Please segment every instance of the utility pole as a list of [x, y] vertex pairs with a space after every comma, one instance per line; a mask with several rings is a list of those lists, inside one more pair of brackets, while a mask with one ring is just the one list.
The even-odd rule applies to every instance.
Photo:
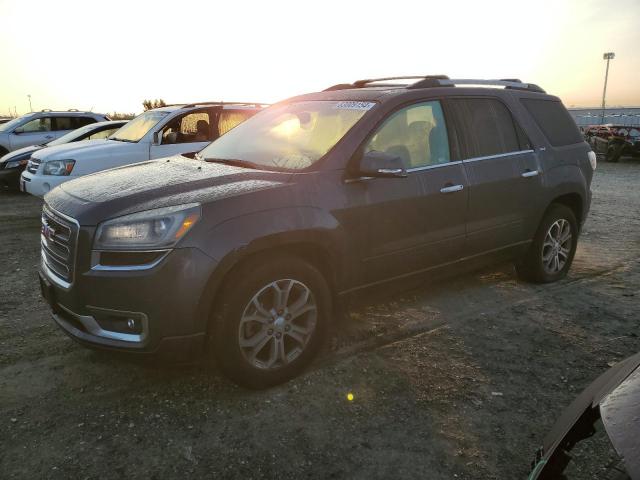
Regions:
[[607, 52], [603, 54], [603, 58], [607, 61], [606, 65], [606, 69], [604, 85], [602, 101], [602, 107], [601, 124], [605, 124], [605, 107], [607, 83], [608, 79], [609, 65], [610, 60], [615, 58], [615, 52]]
[[27, 96], [29, 100], [30, 110], [30, 112], [33, 112], [31, 101], [31, 96], [29, 93]]

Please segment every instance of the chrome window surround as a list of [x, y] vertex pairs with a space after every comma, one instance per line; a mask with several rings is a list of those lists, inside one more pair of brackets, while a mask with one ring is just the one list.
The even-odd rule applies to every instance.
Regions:
[[528, 153], [533, 153], [535, 150], [530, 149], [526, 150], [522, 150], [510, 152], [487, 156], [477, 157], [461, 160], [431, 165], [428, 165], [407, 169], [408, 173], [442, 167], [450, 165], [455, 165], [472, 162], [487, 160], [505, 157], [518, 155]]

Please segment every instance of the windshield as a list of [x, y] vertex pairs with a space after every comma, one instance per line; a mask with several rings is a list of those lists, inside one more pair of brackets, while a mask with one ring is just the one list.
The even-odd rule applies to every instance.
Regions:
[[166, 116], [170, 113], [169, 112], [159, 111], [147, 111], [138, 116], [117, 130], [109, 139], [128, 142], [138, 142], [143, 137]]
[[216, 160], [239, 161], [270, 168], [298, 170], [308, 168], [326, 154], [375, 103], [369, 102], [339, 101], [305, 101], [270, 107], [242, 123], [215, 141], [200, 152], [200, 156], [206, 160]]
[[33, 116], [33, 114], [29, 114], [18, 117], [6, 123], [2, 124], [0, 124], [0, 132], [5, 131], [10, 131], [24, 120], [29, 117]]
[[53, 146], [65, 144], [71, 142], [80, 138], [84, 136], [90, 132], [96, 129], [96, 124], [90, 124], [72, 131], [50, 142], [46, 143], [47, 146]]

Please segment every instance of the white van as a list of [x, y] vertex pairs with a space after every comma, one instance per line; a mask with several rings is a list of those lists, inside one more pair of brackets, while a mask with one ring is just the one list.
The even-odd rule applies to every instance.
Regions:
[[20, 180], [20, 190], [41, 197], [53, 188], [65, 182], [84, 175], [120, 166], [183, 153], [196, 152], [204, 148], [207, 144], [259, 111], [264, 104], [234, 102], [230, 103], [215, 102], [184, 105], [173, 105], [146, 111], [129, 122], [104, 141], [84, 141], [43, 149], [33, 154]]

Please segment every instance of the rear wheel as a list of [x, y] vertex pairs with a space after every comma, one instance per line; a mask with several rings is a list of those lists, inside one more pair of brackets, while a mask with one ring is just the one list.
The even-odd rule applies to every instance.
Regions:
[[576, 251], [578, 235], [578, 228], [576, 219], [572, 210], [565, 205], [555, 204], [549, 208], [539, 226], [532, 244], [523, 258], [516, 265], [517, 274], [525, 280], [537, 283], [548, 283], [557, 281], [565, 277], [570, 267]]
[[310, 264], [296, 257], [282, 255], [263, 261], [256, 258], [257, 263], [250, 260], [226, 279], [220, 302], [214, 313], [211, 343], [222, 371], [235, 382], [250, 388], [264, 388], [284, 382], [299, 374], [315, 355], [325, 335], [331, 308], [330, 294], [326, 281], [317, 269]]
[[616, 144], [608, 146], [606, 157], [606, 161], [611, 162], [618, 162], [623, 152], [624, 146], [623, 144]]

